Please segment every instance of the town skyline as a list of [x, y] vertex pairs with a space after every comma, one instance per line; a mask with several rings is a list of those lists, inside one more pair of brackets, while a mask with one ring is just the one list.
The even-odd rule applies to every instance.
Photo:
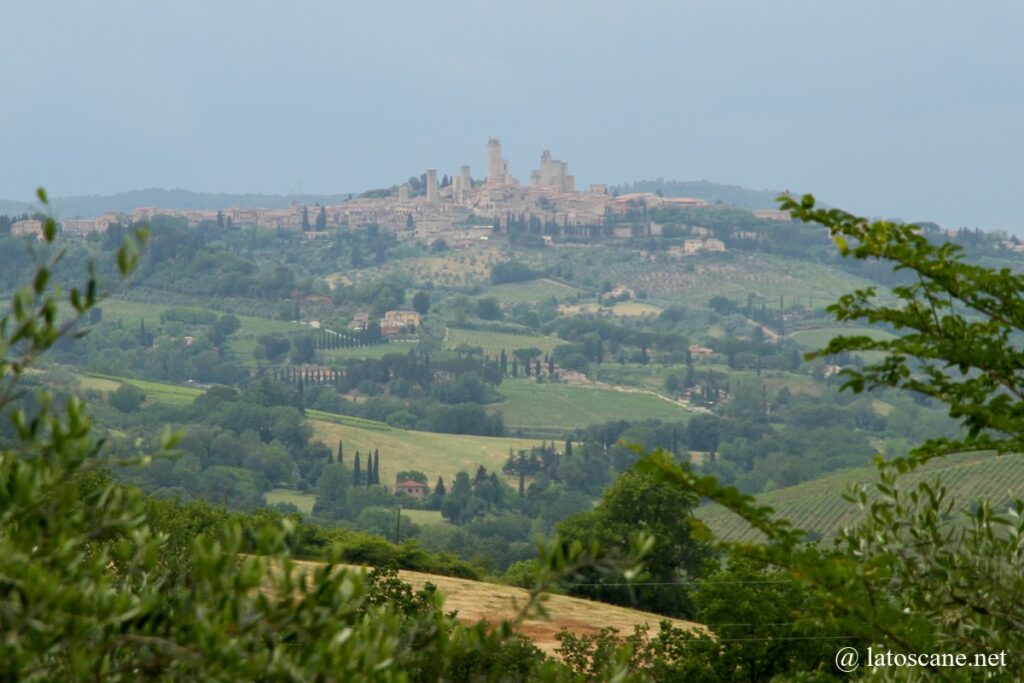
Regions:
[[44, 10], [60, 21], [43, 21], [39, 5], [6, 5], [1, 26], [0, 84], [16, 104], [0, 112], [0, 155], [9, 162], [0, 172], [0, 198], [25, 201], [42, 184], [56, 196], [106, 194], [141, 188], [186, 188], [201, 192], [280, 194], [354, 192], [389, 185], [422, 168], [456, 168], [483, 138], [501, 136], [511, 168], [526, 168], [544, 146], [573, 162], [580, 186], [651, 179], [707, 180], [753, 188], [811, 191], [827, 202], [876, 215], [1021, 231], [1020, 214], [1013, 197], [1022, 182], [1024, 58], [1016, 43], [1023, 15], [1013, 3], [930, 7], [927, 13], [877, 2], [830, 8], [794, 0], [773, 7], [652, 1], [625, 13], [613, 5], [514, 3], [494, 7], [455, 2], [435, 21], [436, 8], [406, 3], [305, 3], [302, 11], [237, 2], [120, 4], [51, 2]]

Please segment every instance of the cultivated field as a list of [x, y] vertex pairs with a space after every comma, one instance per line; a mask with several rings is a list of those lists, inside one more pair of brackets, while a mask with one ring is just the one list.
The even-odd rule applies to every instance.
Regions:
[[[842, 494], [851, 485], [877, 482], [877, 471], [872, 467], [846, 470], [809, 482], [759, 495], [758, 502], [773, 507], [779, 516], [791, 520], [795, 526], [825, 537], [833, 536], [838, 530], [856, 520], [859, 514], [857, 508], [843, 499]], [[904, 490], [924, 479], [930, 481], [939, 476], [958, 506], [966, 507], [984, 495], [1003, 506], [1013, 497], [1024, 496], [1024, 458], [1018, 455], [990, 456], [972, 454], [947, 458], [927, 465], [920, 471], [901, 477]], [[700, 508], [699, 515], [718, 538], [736, 540], [752, 539], [757, 535], [743, 522], [723, 509], [713, 506]], [[872, 486], [868, 496], [874, 493]]]
[[116, 390], [121, 384], [130, 384], [141, 389], [146, 393], [146, 402], [170, 405], [184, 405], [189, 403], [204, 392], [203, 388], [176, 385], [135, 379], [88, 373], [78, 373], [78, 377], [82, 388], [108, 392]]
[[559, 307], [559, 312], [566, 315], [576, 315], [586, 313], [606, 313], [618, 317], [653, 317], [659, 315], [663, 309], [651, 304], [634, 301], [615, 302], [612, 306], [603, 306], [594, 302], [571, 305], [563, 305]]
[[416, 341], [397, 342], [353, 348], [331, 349], [322, 349], [317, 351], [317, 356], [327, 363], [334, 361], [352, 359], [362, 359], [369, 358], [378, 359], [390, 354], [407, 354], [410, 349], [418, 347]]
[[570, 300], [577, 296], [578, 290], [571, 286], [548, 279], [538, 279], [529, 282], [501, 284], [490, 287], [485, 291], [483, 295], [493, 297], [503, 304], [527, 303], [528, 304], [544, 302], [554, 298], [559, 301]]
[[[214, 314], [219, 317], [225, 315], [225, 312], [200, 307], [138, 302], [119, 299], [109, 299], [102, 302], [103, 321], [118, 320], [126, 324], [138, 325], [140, 320], [145, 320], [148, 326], [152, 325], [152, 329], [159, 324], [161, 313], [169, 309], [181, 309]], [[253, 337], [276, 332], [281, 333], [293, 332], [305, 328], [295, 323], [243, 315], [236, 315], [242, 327], [232, 336], [244, 337], [249, 336]]]
[[574, 429], [601, 422], [620, 419], [630, 420], [657, 419], [669, 421], [686, 421], [690, 415], [683, 406], [642, 390], [630, 391], [594, 387], [547, 383], [538, 384], [531, 379], [505, 380], [499, 387], [499, 393], [507, 398], [489, 409], [503, 413], [506, 426], [510, 431], [521, 430], [525, 433], [558, 436]]
[[418, 287], [432, 282], [435, 286], [452, 287], [464, 287], [476, 284], [484, 284], [489, 281], [491, 266], [505, 260], [498, 248], [486, 245], [475, 245], [467, 249], [426, 256], [407, 258], [388, 264], [346, 272], [344, 276], [339, 274], [329, 275], [325, 279], [333, 289], [338, 283], [351, 284], [359, 284], [376, 281], [393, 275], [408, 278]]
[[635, 290], [645, 290], [655, 300], [705, 303], [712, 297], [720, 295], [745, 303], [749, 292], [765, 297], [770, 305], [777, 304], [780, 294], [787, 306], [798, 301], [805, 306], [819, 308], [831, 303], [840, 295], [871, 283], [823, 264], [771, 255], [731, 252], [725, 255], [648, 263], [610, 261], [602, 270], [602, 276], [610, 281], [622, 283]]
[[268, 505], [272, 505], [283, 502], [294, 504], [302, 514], [308, 516], [312, 513], [312, 509], [316, 499], [315, 495], [308, 493], [304, 493], [290, 489], [280, 488], [274, 488], [264, 494]]
[[534, 347], [539, 349], [545, 354], [549, 353], [557, 346], [566, 342], [554, 337], [515, 334], [458, 328], [448, 328], [447, 334], [444, 344], [445, 349], [454, 350], [461, 346], [470, 346], [482, 348], [485, 354], [494, 357], [499, 356], [503, 349], [510, 356], [517, 349], [522, 349]]
[[480, 464], [499, 473], [506, 460], [510, 450], [528, 449], [540, 443], [535, 439], [526, 439], [445, 434], [392, 428], [368, 428], [331, 422], [321, 419], [313, 419], [314, 436], [336, 452], [339, 440], [344, 443], [345, 463], [352, 464], [357, 449], [362, 453], [364, 465], [366, 454], [378, 448], [380, 453], [381, 483], [390, 486], [394, 484], [396, 474], [403, 470], [420, 470], [427, 475], [432, 487], [438, 476], [442, 476], [449, 485], [460, 470], [472, 474]]
[[402, 516], [408, 516], [413, 523], [421, 527], [439, 525], [448, 523], [443, 518], [440, 511], [435, 510], [402, 509]]
[[[546, 653], [553, 654], [559, 644], [555, 636], [563, 628], [578, 635], [594, 634], [607, 625], [616, 628], [624, 635], [632, 633], [635, 625], [648, 624], [655, 632], [660, 621], [668, 621], [678, 628], [700, 631], [703, 627], [696, 623], [673, 619], [647, 612], [560, 595], [545, 595], [544, 604], [551, 619], [534, 617], [524, 620], [520, 630]], [[528, 599], [528, 593], [525, 589], [405, 570], [398, 571], [400, 579], [419, 589], [429, 582], [438, 588], [443, 595], [445, 612], [455, 610], [460, 621], [471, 624], [482, 620], [494, 624], [504, 619], [511, 619]], [[297, 561], [296, 565], [312, 573], [319, 565], [315, 562]]]

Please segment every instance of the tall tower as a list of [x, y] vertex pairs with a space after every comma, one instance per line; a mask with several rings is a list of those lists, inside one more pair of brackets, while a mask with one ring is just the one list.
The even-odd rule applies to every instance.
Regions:
[[439, 194], [436, 169], [428, 169], [426, 182], [427, 200], [429, 204], [435, 204], [439, 203]]
[[501, 154], [501, 141], [495, 138], [489, 138], [487, 145], [487, 183], [493, 185], [504, 185], [506, 181], [506, 166]]

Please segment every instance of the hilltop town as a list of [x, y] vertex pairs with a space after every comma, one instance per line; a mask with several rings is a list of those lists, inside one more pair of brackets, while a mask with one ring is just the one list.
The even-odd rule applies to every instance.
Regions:
[[[500, 139], [490, 138], [486, 150], [486, 178], [473, 178], [470, 165], [462, 165], [457, 172], [440, 175], [434, 167], [402, 184], [370, 192], [341, 203], [312, 207], [296, 203], [287, 208], [248, 208], [226, 207], [216, 210], [188, 210], [159, 207], [140, 207], [127, 214], [108, 213], [95, 217], [64, 219], [61, 224], [65, 233], [78, 236], [104, 231], [109, 224], [127, 218], [139, 222], [157, 215], [182, 216], [192, 225], [212, 220], [226, 226], [276, 228], [305, 231], [313, 239], [328, 228], [352, 228], [373, 223], [394, 233], [401, 239], [435, 239], [442, 236], [457, 246], [460, 240], [476, 240], [512, 221], [540, 223], [546, 235], [582, 234], [610, 223], [609, 216], [623, 216], [634, 210], [675, 206], [706, 207], [706, 200], [681, 197], [662, 197], [655, 193], [641, 192], [613, 195], [606, 184], [592, 184], [584, 191], [578, 191], [567, 162], [553, 157], [547, 148], [541, 154], [538, 169], [531, 171], [528, 183], [521, 183], [510, 171], [508, 162], [503, 158]], [[607, 236], [625, 238], [638, 236], [636, 225], [611, 228]], [[763, 211], [763, 218], [788, 219], [784, 212]], [[19, 235], [33, 233], [36, 226], [26, 223], [17, 227]], [[640, 231], [650, 235], [659, 235], [659, 226], [653, 223]]]

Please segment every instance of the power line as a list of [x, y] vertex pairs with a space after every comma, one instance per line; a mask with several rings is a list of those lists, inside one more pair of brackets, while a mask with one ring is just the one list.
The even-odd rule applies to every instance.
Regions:
[[619, 586], [675, 586], [703, 584], [724, 585], [754, 585], [777, 584], [785, 584], [792, 583], [792, 579], [784, 580], [717, 581], [705, 580], [692, 580], [669, 582], [619, 582], [597, 583], [560, 583], [561, 586], [606, 586], [610, 587]]

